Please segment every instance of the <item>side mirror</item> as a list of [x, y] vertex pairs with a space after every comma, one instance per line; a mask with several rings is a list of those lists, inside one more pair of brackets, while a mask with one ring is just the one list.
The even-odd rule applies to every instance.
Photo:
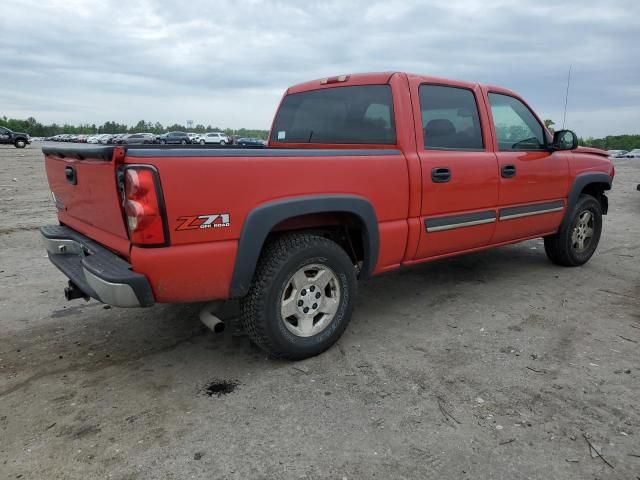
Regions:
[[559, 130], [554, 133], [553, 143], [552, 146], [554, 150], [572, 150], [578, 147], [578, 140], [577, 136], [573, 131], [569, 130]]

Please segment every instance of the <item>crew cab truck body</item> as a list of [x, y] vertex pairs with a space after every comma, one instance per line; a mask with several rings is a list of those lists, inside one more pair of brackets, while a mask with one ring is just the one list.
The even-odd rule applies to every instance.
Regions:
[[24, 148], [32, 142], [29, 135], [25, 133], [18, 132], [14, 132], [9, 129], [5, 127], [0, 127], [0, 144], [11, 144], [18, 148]]
[[51, 261], [70, 278], [67, 298], [91, 297], [116, 306], [148, 306], [158, 302], [196, 302], [240, 297], [242, 322], [253, 340], [274, 356], [300, 359], [320, 353], [334, 343], [348, 325], [358, 279], [409, 265], [544, 236], [547, 255], [556, 264], [574, 266], [586, 263], [597, 247], [614, 170], [604, 151], [578, 147], [574, 132], [561, 131], [552, 136], [522, 98], [503, 88], [402, 73], [378, 73], [334, 77], [293, 86], [286, 91], [273, 123], [268, 148], [251, 150], [199, 147], [44, 147], [47, 175], [58, 211], [59, 225], [41, 228]]

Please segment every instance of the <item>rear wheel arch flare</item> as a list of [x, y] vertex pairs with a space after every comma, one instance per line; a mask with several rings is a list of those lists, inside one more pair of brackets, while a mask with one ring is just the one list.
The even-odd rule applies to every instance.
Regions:
[[346, 213], [354, 215], [360, 220], [362, 227], [363, 258], [362, 275], [367, 276], [373, 272], [377, 263], [379, 248], [379, 234], [377, 218], [372, 204], [365, 198], [353, 195], [324, 195], [292, 198], [268, 202], [257, 207], [248, 214], [245, 220], [239, 240], [235, 266], [231, 283], [231, 297], [241, 297], [247, 293], [255, 271], [256, 266], [268, 235], [273, 231], [274, 227], [291, 218], [312, 214], [331, 213]]

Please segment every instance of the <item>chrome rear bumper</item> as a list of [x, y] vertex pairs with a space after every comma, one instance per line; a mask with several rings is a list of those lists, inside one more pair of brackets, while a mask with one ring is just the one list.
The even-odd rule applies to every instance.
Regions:
[[66, 226], [47, 226], [41, 228], [42, 239], [51, 262], [68, 277], [70, 281], [87, 295], [109, 305], [121, 307], [144, 307], [153, 305], [155, 302], [151, 288], [145, 276], [131, 270], [131, 265], [117, 255], [76, 231]]

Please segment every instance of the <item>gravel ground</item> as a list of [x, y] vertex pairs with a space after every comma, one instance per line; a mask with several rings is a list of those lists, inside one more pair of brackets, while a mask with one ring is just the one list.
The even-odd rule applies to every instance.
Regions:
[[[65, 302], [62, 292], [66, 280], [49, 262], [39, 242], [38, 226], [56, 221], [37, 143], [24, 150], [0, 148], [0, 478], [33, 479], [342, 478], [473, 479], [566, 479], [640, 478], [640, 191], [640, 161], [619, 160], [599, 250], [585, 267], [568, 269], [548, 263], [540, 240], [427, 264], [362, 282], [353, 321], [338, 345], [319, 357], [295, 363], [270, 360], [233, 328], [234, 304], [224, 307], [232, 327], [219, 336], [200, 325], [197, 305], [159, 305], [149, 309], [116, 309], [94, 302]], [[588, 441], [603, 455], [598, 458]]]

